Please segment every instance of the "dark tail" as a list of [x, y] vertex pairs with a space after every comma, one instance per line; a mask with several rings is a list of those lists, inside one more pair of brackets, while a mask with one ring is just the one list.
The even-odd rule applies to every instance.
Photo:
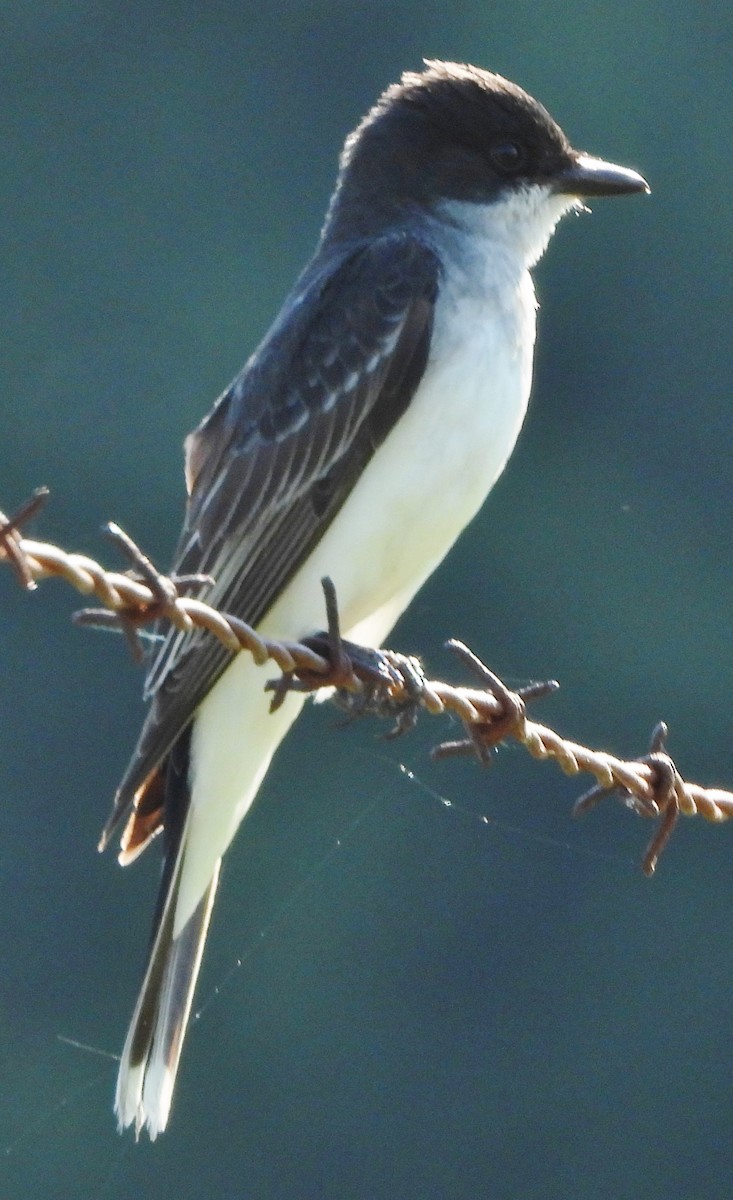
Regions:
[[190, 795], [188, 781], [188, 747], [190, 739], [188, 733], [181, 738], [171, 754], [167, 767], [165, 790], [165, 824], [166, 854], [145, 975], [122, 1054], [116, 1089], [115, 1108], [120, 1131], [134, 1123], [137, 1137], [146, 1127], [152, 1141], [165, 1129], [168, 1120], [179, 1062], [218, 881], [220, 860], [216, 864], [214, 874], [200, 902], [178, 935], [174, 937], [175, 918], [182, 864], [185, 853]]

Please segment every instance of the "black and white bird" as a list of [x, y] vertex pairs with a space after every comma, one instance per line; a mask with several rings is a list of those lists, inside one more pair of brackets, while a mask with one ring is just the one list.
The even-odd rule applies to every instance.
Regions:
[[[478, 510], [507, 462], [525, 417], [532, 376], [536, 303], [531, 274], [562, 214], [581, 207], [583, 198], [649, 191], [640, 174], [575, 151], [544, 108], [511, 81], [472, 66], [431, 61], [386, 90], [345, 143], [337, 182], [317, 249], [262, 344], [186, 443], [187, 510], [173, 569], [177, 574], [206, 573], [216, 580], [205, 599], [271, 636], [298, 639], [323, 627], [322, 576], [334, 580], [344, 634], [357, 643], [377, 647]], [[292, 695], [271, 715], [261, 673], [247, 654], [231, 655], [210, 634], [170, 632], [155, 654], [146, 684], [151, 706], [100, 845], [125, 821], [120, 860], [128, 863], [163, 829], [164, 867], [145, 976], [122, 1055], [116, 1094], [118, 1124], [155, 1137], [165, 1129], [223, 855], [259, 790], [273, 754], [300, 710], [303, 698]]]

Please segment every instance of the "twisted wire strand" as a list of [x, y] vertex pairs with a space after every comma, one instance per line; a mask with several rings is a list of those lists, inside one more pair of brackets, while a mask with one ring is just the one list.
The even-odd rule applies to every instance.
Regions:
[[[180, 630], [206, 629], [232, 652], [247, 651], [259, 666], [273, 660], [284, 677], [273, 686], [275, 707], [289, 689], [314, 690], [327, 684], [345, 692], [369, 697], [362, 710], [397, 721], [397, 734], [413, 724], [418, 711], [439, 715], [449, 711], [463, 723], [465, 739], [443, 743], [433, 749], [434, 758], [473, 754], [485, 763], [498, 743], [512, 737], [539, 761], [552, 760], [569, 776], [587, 772], [596, 784], [575, 803], [575, 814], [583, 813], [605, 796], [615, 794], [636, 814], [657, 820], [657, 827], [644, 856], [643, 869], [651, 875], [679, 815], [700, 817], [714, 824], [733, 818], [733, 792], [685, 781], [665, 748], [667, 727], [660, 724], [653, 733], [649, 753], [636, 760], [622, 760], [608, 753], [577, 744], [527, 717], [527, 703], [556, 689], [554, 682], [511, 691], [474, 653], [457, 641], [447, 644], [481, 680], [483, 687], [462, 687], [423, 677], [418, 660], [382, 651], [378, 671], [362, 662], [349, 643], [340, 644], [335, 597], [331, 584], [330, 642], [314, 639], [319, 648], [305, 642], [265, 638], [241, 619], [219, 611], [186, 592], [212, 582], [205, 578], [178, 579], [161, 573], [118, 525], [108, 525], [107, 532], [133, 564], [129, 572], [110, 571], [87, 555], [68, 552], [55, 545], [23, 537], [22, 526], [35, 516], [46, 500], [47, 489], [40, 489], [9, 518], [0, 511], [0, 561], [10, 565], [22, 586], [31, 590], [48, 577], [62, 578], [84, 596], [94, 596], [103, 607], [74, 614], [78, 623], [122, 628], [139, 658], [138, 630], [161, 619], [172, 621]], [[334, 676], [334, 655], [343, 665]], [[328, 612], [329, 593], [324, 580]], [[359, 715], [359, 700], [352, 710]]]

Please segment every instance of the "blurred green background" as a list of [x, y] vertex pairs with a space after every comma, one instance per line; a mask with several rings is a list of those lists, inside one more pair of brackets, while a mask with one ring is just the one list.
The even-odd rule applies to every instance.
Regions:
[[[392, 644], [424, 654], [432, 673], [454, 672], [441, 643], [461, 636], [512, 682], [556, 675], [563, 689], [536, 712], [568, 735], [628, 756], [643, 752], [656, 719], [671, 723], [671, 748], [688, 779], [731, 785], [731, 560], [731, 62], [733, 19], [730, 3], [384, 3], [113, 3], [6, 1], [2, 7], [0, 227], [0, 507], [11, 509], [43, 482], [54, 492], [36, 535], [116, 561], [98, 528], [115, 518], [165, 564], [182, 515], [181, 441], [260, 339], [316, 240], [343, 137], [384, 86], [425, 55], [470, 60], [510, 75], [542, 99], [580, 147], [645, 171], [653, 197], [596, 203], [592, 218], [567, 219], [536, 274], [542, 307], [533, 405], [516, 454], [482, 514], [400, 624]], [[0, 1193], [4, 1197], [243, 1197], [254, 1200], [379, 1200], [730, 1197], [732, 1168], [733, 830], [684, 821], [651, 883], [637, 869], [650, 828], [612, 804], [573, 824], [569, 807], [585, 785], [506, 748], [488, 774], [469, 762], [431, 766], [426, 749], [451, 730], [429, 721], [403, 742], [383, 743], [372, 725], [336, 732], [332, 710], [309, 711], [287, 744], [227, 862], [170, 1129], [154, 1147], [116, 1136], [111, 1110], [115, 1062], [62, 1039], [118, 1054], [136, 994], [157, 878], [156, 852], [124, 874], [94, 844], [141, 720], [140, 677], [120, 640], [71, 628], [75, 596], [59, 583], [24, 596], [7, 571], [0, 574], [0, 887], [3, 969], [0, 984]]]

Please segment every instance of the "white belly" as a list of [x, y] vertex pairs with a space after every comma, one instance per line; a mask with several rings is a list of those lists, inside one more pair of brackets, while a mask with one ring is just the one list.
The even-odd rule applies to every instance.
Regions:
[[[269, 635], [296, 638], [325, 626], [321, 578], [328, 574], [335, 583], [344, 633], [362, 643], [378, 646], [481, 505], [505, 465], [521, 427], [529, 396], [534, 335], [535, 299], [529, 274], [518, 275], [513, 289], [503, 279], [500, 304], [494, 260], [488, 278], [472, 263], [468, 272], [455, 268], [441, 286], [428, 368], [413, 401], [366, 469], [321, 541], [258, 628]], [[270, 715], [263, 685], [273, 669], [258, 670], [245, 653], [235, 659], [200, 706], [195, 722], [192, 745], [193, 794], [176, 925], [179, 932], [206, 888], [214, 868], [255, 797], [274, 752], [300, 710], [303, 700], [291, 694], [277, 714]]]

